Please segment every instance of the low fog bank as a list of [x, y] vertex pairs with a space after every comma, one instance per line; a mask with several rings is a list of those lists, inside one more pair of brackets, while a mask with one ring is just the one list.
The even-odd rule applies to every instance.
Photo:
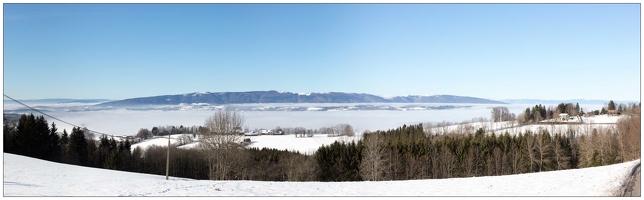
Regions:
[[[272, 129], [277, 126], [286, 127], [303, 127], [309, 129], [314, 129], [347, 123], [353, 126], [356, 132], [393, 129], [406, 124], [414, 124], [430, 122], [434, 123], [446, 121], [451, 122], [458, 122], [469, 121], [481, 117], [489, 119], [492, 107], [503, 106], [508, 108], [511, 113], [519, 114], [529, 107], [535, 106], [527, 104], [404, 104], [393, 104], [392, 106], [405, 106], [409, 108], [416, 106], [455, 106], [450, 109], [408, 110], [356, 110], [320, 111], [253, 111], [243, 110], [237, 111], [245, 116], [248, 129]], [[146, 109], [142, 108], [137, 110], [118, 108], [84, 111], [77, 111], [57, 104], [55, 105], [40, 105], [49, 107], [50, 109], [41, 110], [50, 115], [73, 124], [111, 135], [136, 135], [139, 129], [170, 125], [187, 127], [194, 126], [202, 126], [206, 118], [214, 114], [216, 110], [180, 110]], [[355, 106], [355, 104], [281, 104], [277, 105], [256, 104], [245, 106], [256, 107], [262, 107], [280, 106], [284, 107], [293, 106], [322, 107], [326, 106], [347, 107]], [[4, 113], [29, 113], [28, 109], [5, 102]], [[45, 116], [49, 123], [55, 122], [60, 132], [65, 128], [70, 133], [72, 126]], [[585, 110], [601, 109], [602, 105], [579, 105]], [[90, 107], [89, 103], [73, 107]], [[36, 115], [41, 115], [40, 113], [32, 112]]]

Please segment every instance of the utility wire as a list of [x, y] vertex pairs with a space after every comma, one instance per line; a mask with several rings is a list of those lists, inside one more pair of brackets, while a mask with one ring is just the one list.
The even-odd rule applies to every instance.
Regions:
[[[37, 112], [54, 119], [64, 123], [72, 126], [75, 127], [81, 128], [81, 127], [76, 125], [60, 119], [50, 115], [32, 107], [25, 104], [5, 94], [2, 94], [6, 97], [20, 104]], [[83, 128], [87, 129], [90, 132], [101, 134], [106, 136], [110, 136], [110, 135], [100, 132], [88, 129], [86, 127], [82, 127]]]

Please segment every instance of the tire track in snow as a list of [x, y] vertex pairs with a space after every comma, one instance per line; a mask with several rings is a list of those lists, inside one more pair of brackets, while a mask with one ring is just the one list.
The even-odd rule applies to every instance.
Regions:
[[623, 187], [623, 191], [620, 196], [624, 197], [641, 196], [640, 190], [639, 190], [641, 178], [641, 162], [634, 166], [633, 168], [628, 179], [626, 182], [622, 187]]

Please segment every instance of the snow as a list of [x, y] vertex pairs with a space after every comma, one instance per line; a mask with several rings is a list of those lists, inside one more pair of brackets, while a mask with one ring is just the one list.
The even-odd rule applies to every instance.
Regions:
[[10, 196], [612, 196], [632, 170], [641, 160], [636, 160], [613, 165], [589, 168], [546, 172], [515, 175], [463, 178], [396, 181], [364, 182], [276, 182], [254, 181], [211, 181], [172, 177], [165, 181], [165, 176], [144, 174], [85, 167], [56, 163], [12, 154], [4, 153], [3, 196]]
[[[362, 137], [359, 133], [352, 137], [347, 136], [333, 137], [328, 137], [327, 135], [319, 134], [314, 134], [313, 137], [295, 137], [295, 135], [272, 135], [250, 136], [244, 136], [243, 138], [251, 138], [251, 144], [247, 147], [252, 148], [270, 148], [282, 150], [287, 150], [293, 152], [297, 152], [305, 154], [312, 155], [317, 149], [323, 145], [330, 145], [336, 141], [345, 142], [358, 141]], [[157, 137], [140, 142], [132, 145], [131, 150], [134, 150], [134, 148], [139, 147], [144, 151], [151, 146], [158, 146], [165, 147], [168, 143], [168, 139], [166, 135], [165, 137]], [[199, 144], [198, 140], [193, 140], [193, 142], [177, 147], [180, 148], [198, 148]], [[179, 143], [176, 138], [180, 135], [171, 135], [171, 145], [178, 145]]]
[[[132, 151], [137, 147], [142, 148], [140, 149], [144, 151], [148, 148], [152, 146], [157, 146], [166, 147], [168, 143], [168, 136], [154, 136], [156, 137], [142, 141], [138, 143], [134, 144], [131, 145], [131, 149]], [[192, 134], [176, 134], [170, 136], [170, 141], [171, 145], [179, 145], [178, 137], [185, 136], [189, 136], [190, 139], [192, 139]], [[192, 141], [188, 142], [192, 144]]]
[[295, 135], [265, 135], [253, 137], [250, 137], [252, 143], [247, 147], [260, 149], [263, 148], [273, 148], [281, 150], [286, 150], [294, 152], [298, 152], [311, 155], [320, 147], [323, 145], [329, 145], [337, 141], [344, 141], [348, 142], [352, 140], [359, 140], [360, 136], [349, 137], [345, 136], [337, 137], [328, 137], [327, 135], [319, 134], [314, 134], [313, 137], [295, 137]]
[[196, 148], [198, 147], [200, 143], [198, 142], [194, 142], [184, 145], [178, 147], [178, 148], [183, 149], [187, 149]]
[[[442, 127], [432, 127], [432, 133], [437, 133], [441, 134], [447, 132], [457, 131], [462, 128], [469, 126], [473, 127], [472, 131], [481, 128], [489, 130], [488, 134], [494, 132], [496, 135], [503, 134], [507, 131], [510, 135], [514, 135], [528, 131], [535, 133], [545, 130], [551, 133], [565, 133], [570, 129], [571, 129], [580, 134], [590, 134], [593, 129], [607, 129], [616, 128], [615, 124], [620, 117], [601, 115], [600, 116], [586, 117], [582, 117], [584, 123], [580, 124], [535, 124], [520, 126], [516, 123], [508, 122], [481, 122], [463, 123]], [[570, 121], [577, 122], [574, 119]]]
[[588, 117], [582, 117], [582, 119], [584, 122], [593, 123], [615, 123], [623, 116], [616, 116], [600, 115], [596, 115], [598, 116]]
[[314, 107], [309, 107], [308, 106], [307, 111], [318, 111], [323, 109], [324, 108]]
[[[515, 135], [519, 133], [526, 133], [526, 131], [530, 131], [534, 133], [538, 133], [543, 130], [547, 130], [551, 133], [565, 133], [570, 129], [580, 134], [591, 134], [592, 130], [602, 128], [604, 129], [615, 128], [615, 124], [598, 123], [596, 124], [558, 124], [554, 125], [538, 124], [522, 126], [518, 126], [509, 122], [472, 122], [472, 123], [452, 125], [444, 127], [433, 127], [431, 132], [441, 134], [447, 131], [457, 131], [465, 126], [472, 126], [474, 131], [482, 127], [489, 131], [488, 134], [494, 132], [497, 136], [503, 134], [507, 131], [511, 135]], [[361, 139], [362, 132], [357, 131], [355, 136], [351, 137], [344, 136], [340, 137], [329, 137], [323, 134], [316, 134], [312, 137], [295, 137], [295, 135], [274, 135], [248, 136], [243, 138], [250, 138], [252, 142], [248, 147], [253, 148], [270, 148], [295, 152], [299, 152], [305, 154], [312, 154], [323, 145], [329, 145], [336, 141], [342, 141], [347, 142], [352, 141], [357, 141]], [[153, 145], [162, 146], [167, 146], [168, 141], [167, 137], [157, 137], [140, 142], [132, 145], [132, 150], [136, 147], [140, 147], [144, 150]], [[597, 116], [583, 119], [596, 120], [602, 122], [608, 120], [616, 120], [618, 117], [609, 117], [615, 119], [610, 119], [606, 116]], [[198, 147], [199, 141], [194, 138], [193, 143], [181, 146], [178, 148], [193, 148]], [[171, 145], [178, 145], [177, 137], [180, 135], [171, 135]], [[192, 138], [192, 134], [188, 135]]]

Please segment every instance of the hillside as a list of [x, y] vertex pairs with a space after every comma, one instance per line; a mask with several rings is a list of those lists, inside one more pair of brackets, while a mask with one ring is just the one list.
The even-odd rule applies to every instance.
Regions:
[[300, 93], [269, 91], [252, 91], [250, 92], [224, 92], [212, 93], [208, 92], [158, 96], [134, 98], [108, 102], [99, 104], [99, 106], [117, 106], [140, 105], [167, 105], [190, 104], [202, 103], [213, 104], [235, 104], [258, 103], [469, 103], [492, 104], [506, 104], [502, 102], [479, 98], [471, 97], [447, 95], [420, 96], [416, 95], [389, 97], [387, 98], [369, 94], [359, 93], [343, 93], [339, 92], [319, 93]]
[[[336, 141], [352, 141], [360, 140], [361, 135], [357, 135], [353, 137], [344, 136], [338, 137], [329, 137], [326, 135], [320, 134], [316, 134], [312, 137], [296, 137], [293, 135], [273, 135], [251, 136], [244, 136], [244, 138], [248, 138], [252, 141], [248, 148], [270, 148], [295, 152], [311, 155], [323, 145], [329, 145]], [[139, 146], [143, 151], [152, 146], [160, 146], [165, 147], [168, 143], [168, 136], [155, 136], [155, 137], [133, 144], [131, 148], [132, 151]], [[181, 145], [178, 139], [181, 135], [176, 134], [171, 136], [171, 145], [178, 145], [178, 148], [198, 148], [199, 143], [198, 138], [193, 138], [191, 134], [185, 134], [189, 139], [185, 145]]]
[[4, 153], [4, 189], [3, 196], [10, 196], [610, 196], [616, 193], [632, 170], [641, 160], [637, 160], [608, 166], [536, 173], [501, 176], [423, 180], [367, 182], [276, 182], [254, 181], [213, 181], [171, 177], [168, 181], [162, 176], [92, 168], [56, 163], [12, 154]]
[[[498, 100], [498, 101], [511, 104], [547, 104], [552, 104], [556, 105], [557, 104], [566, 102], [567, 103], [591, 104], [597, 104], [601, 105], [603, 104], [607, 104], [610, 100], [585, 99], [577, 99], [555, 100], [533, 99], [505, 99], [501, 100]], [[639, 100], [633, 101], [629, 101], [615, 100], [617, 101], [613, 101], [618, 104], [621, 103], [626, 104], [630, 103], [639, 102]]]

